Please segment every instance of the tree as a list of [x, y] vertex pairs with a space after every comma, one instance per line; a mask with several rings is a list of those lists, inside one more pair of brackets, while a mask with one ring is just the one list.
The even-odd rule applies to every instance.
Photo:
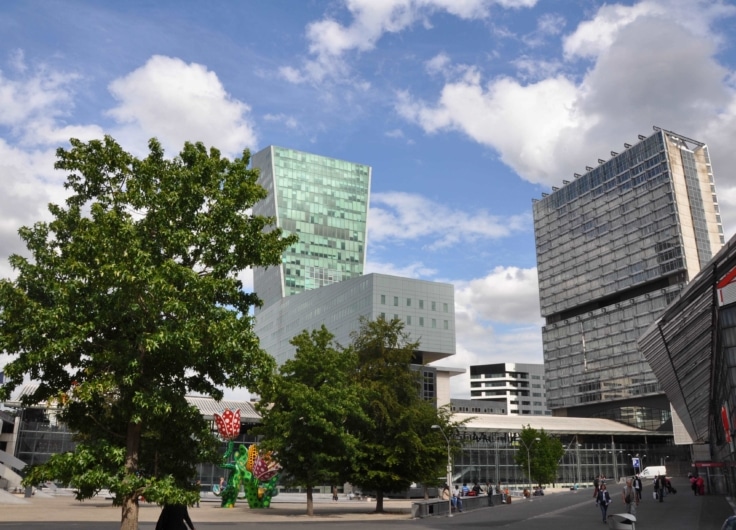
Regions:
[[346, 424], [362, 417], [360, 389], [353, 381], [357, 358], [352, 349], [338, 350], [333, 344], [334, 337], [323, 325], [320, 330], [304, 331], [290, 341], [296, 348], [295, 357], [285, 362], [271, 384], [262, 392], [259, 410], [263, 419], [255, 432], [264, 436], [261, 447], [275, 452], [276, 458], [283, 468], [285, 478], [288, 482], [305, 487], [307, 491], [307, 515], [314, 515], [312, 492], [313, 487], [322, 484], [335, 484], [346, 480], [358, 441], [355, 435], [346, 429]]
[[529, 468], [531, 473], [530, 481], [540, 486], [554, 481], [556, 477], [560, 459], [564, 456], [565, 450], [560, 440], [547, 434], [544, 429], [538, 430], [526, 425], [519, 434], [520, 441], [515, 458], [517, 465], [527, 474]]
[[195, 463], [214, 454], [214, 441], [202, 417], [187, 405], [183, 395], [192, 392], [222, 397], [221, 387], [245, 386], [257, 391], [260, 381], [273, 372], [274, 360], [260, 348], [248, 311], [260, 301], [254, 293], [244, 293], [237, 274], [247, 267], [279, 264], [284, 250], [296, 240], [271, 227], [273, 219], [249, 215], [249, 209], [267, 194], [256, 182], [258, 172], [248, 169], [249, 151], [231, 162], [214, 149], [187, 142], [178, 157], [167, 160], [158, 141], [151, 139], [147, 157], [141, 160], [124, 151], [111, 137], [85, 143], [72, 138], [70, 150], [58, 149], [55, 168], [69, 172], [65, 186], [72, 191], [64, 206], [48, 205], [54, 220], [18, 231], [33, 259], [13, 254], [9, 262], [18, 273], [16, 280], [0, 280], [0, 347], [14, 359], [5, 368], [6, 384], [0, 391], [4, 399], [28, 375], [40, 384], [27, 403], [57, 399], [61, 407], [60, 417], [78, 436], [79, 445], [73, 454], [59, 455], [29, 474], [26, 483], [45, 478], [65, 477], [77, 490], [77, 499], [87, 498], [103, 487], [109, 487], [122, 507], [121, 529], [137, 528], [139, 495], [157, 502], [191, 502], [196, 496], [192, 481]]
[[420, 395], [420, 373], [410, 367], [419, 343], [411, 340], [399, 318], [388, 321], [382, 318], [372, 321], [361, 317], [360, 329], [352, 334], [352, 346], [358, 354], [358, 365], [355, 378], [365, 393], [365, 412], [370, 421], [353, 424], [349, 427], [360, 438], [360, 449], [354, 461], [351, 482], [376, 493], [376, 512], [383, 512], [384, 493], [403, 490], [420, 477], [441, 476], [442, 463], [446, 461], [445, 443], [440, 434], [432, 430], [432, 425], [442, 423], [434, 404], [422, 399]]

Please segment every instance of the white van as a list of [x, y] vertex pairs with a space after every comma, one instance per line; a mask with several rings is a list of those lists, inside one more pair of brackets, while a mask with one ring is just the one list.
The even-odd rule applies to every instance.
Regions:
[[657, 476], [662, 476], [662, 475], [666, 476], [667, 471], [666, 470], [666, 466], [648, 466], [639, 474], [640, 478], [653, 478]]

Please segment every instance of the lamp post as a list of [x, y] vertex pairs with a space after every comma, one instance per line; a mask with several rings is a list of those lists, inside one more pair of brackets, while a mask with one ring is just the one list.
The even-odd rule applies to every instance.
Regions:
[[530, 450], [534, 442], [540, 441], [540, 438], [534, 438], [529, 446], [524, 442], [523, 438], [519, 437], [519, 439], [524, 446], [527, 452], [528, 475], [529, 483], [529, 495], [528, 499], [531, 500], [531, 483], [530, 462]]
[[449, 491], [448, 504], [448, 517], [452, 517], [452, 469], [451, 446], [449, 439], [440, 425], [435, 424], [430, 427], [433, 429], [439, 429], [446, 441], [447, 445], [447, 468], [446, 470], [447, 474], [446, 478]]

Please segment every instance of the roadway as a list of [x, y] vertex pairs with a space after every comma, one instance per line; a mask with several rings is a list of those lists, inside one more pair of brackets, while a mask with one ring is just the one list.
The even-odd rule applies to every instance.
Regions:
[[[467, 530], [501, 528], [508, 530], [575, 530], [609, 527], [602, 524], [599, 510], [595, 505], [590, 489], [576, 492], [562, 491], [526, 500], [516, 498], [509, 504], [462, 512], [452, 517], [434, 517], [410, 520], [408, 500], [390, 500], [385, 503], [387, 514], [373, 514], [374, 502], [340, 500], [336, 502], [320, 499], [315, 503], [316, 517], [306, 517], [304, 502], [275, 502], [268, 510], [249, 510], [245, 504], [232, 509], [220, 509], [216, 502], [203, 502], [200, 508], [191, 508], [189, 512], [197, 530], [222, 530], [255, 526], [272, 530], [294, 530], [295, 525], [316, 529], [351, 530], [362, 528], [379, 528], [383, 530], [430, 530], [452, 528]], [[119, 528], [119, 509], [111, 507], [108, 502], [88, 501], [81, 503], [69, 499], [36, 497], [23, 504], [1, 504], [0, 509], [0, 530], [47, 530], [60, 527], [78, 530], [113, 530]], [[644, 498], [638, 509], [636, 527], [641, 530], [719, 530], [724, 519], [735, 512], [724, 496], [693, 496], [685, 478], [672, 478], [678, 493], [667, 496], [661, 504], [653, 500], [651, 484], [645, 484]], [[154, 530], [159, 507], [144, 504], [140, 511], [139, 526], [140, 530]], [[608, 513], [624, 512], [619, 485], [608, 483], [614, 501]]]

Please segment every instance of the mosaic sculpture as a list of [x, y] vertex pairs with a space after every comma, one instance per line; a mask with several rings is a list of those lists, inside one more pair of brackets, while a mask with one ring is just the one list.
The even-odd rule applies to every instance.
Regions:
[[271, 498], [279, 492], [276, 488], [280, 466], [269, 454], [261, 454], [258, 450], [256, 444], [247, 445], [241, 445], [234, 452], [234, 439], [240, 434], [240, 410], [225, 409], [222, 414], [215, 414], [215, 420], [220, 436], [229, 443], [220, 468], [231, 470], [225, 487], [213, 486], [213, 493], [222, 497], [221, 507], [234, 507], [241, 485], [244, 491], [246, 500], [251, 508], [266, 508], [270, 506]]

